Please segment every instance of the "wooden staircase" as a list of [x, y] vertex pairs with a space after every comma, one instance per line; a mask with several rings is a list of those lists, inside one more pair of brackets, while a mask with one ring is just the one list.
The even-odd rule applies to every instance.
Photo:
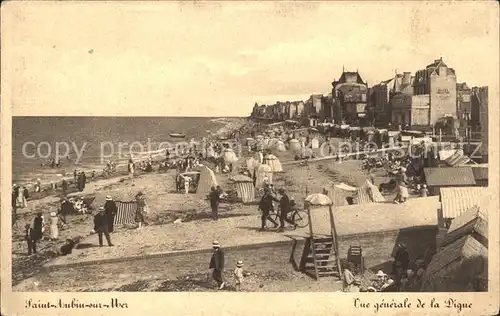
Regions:
[[318, 236], [313, 233], [312, 223], [310, 214], [308, 211], [309, 221], [310, 237], [305, 247], [309, 248], [309, 252], [305, 260], [303, 267], [305, 273], [313, 276], [317, 280], [321, 277], [333, 276], [338, 278], [339, 280], [343, 280], [343, 276], [338, 248], [337, 236], [333, 219], [333, 215], [330, 209], [331, 229], [331, 236]]

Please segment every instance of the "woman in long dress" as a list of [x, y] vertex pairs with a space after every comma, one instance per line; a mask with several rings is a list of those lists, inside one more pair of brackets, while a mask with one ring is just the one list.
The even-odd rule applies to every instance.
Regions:
[[57, 212], [51, 212], [50, 215], [50, 227], [49, 225], [50, 231], [50, 239], [53, 240], [57, 240], [58, 238], [59, 231], [58, 228], [58, 217], [56, 213]]
[[135, 218], [135, 222], [138, 223], [138, 229], [142, 229], [143, 224], [145, 224], [145, 214], [144, 216], [145, 210], [145, 206], [146, 206], [144, 197], [142, 192], [140, 191], [139, 191], [135, 198], [136, 200], [137, 205], [137, 209]]

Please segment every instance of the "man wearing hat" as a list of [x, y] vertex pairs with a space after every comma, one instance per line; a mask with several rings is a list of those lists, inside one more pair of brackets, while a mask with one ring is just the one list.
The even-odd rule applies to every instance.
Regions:
[[111, 196], [106, 196], [106, 201], [104, 205], [104, 209], [105, 215], [107, 218], [108, 226], [108, 230], [111, 234], [114, 230], [114, 219], [116, 215], [117, 211], [117, 207]]
[[399, 275], [402, 271], [406, 271], [408, 268], [410, 260], [409, 257], [409, 253], [405, 244], [401, 242], [397, 244], [397, 248], [395, 250], [394, 260], [393, 267], [393, 273], [397, 275]]
[[222, 277], [222, 273], [224, 268], [224, 253], [220, 247], [220, 245], [218, 241], [213, 241], [213, 247], [214, 251], [211, 258], [209, 266], [209, 269], [212, 270], [212, 275], [213, 279], [217, 282], [218, 288], [219, 289], [223, 289], [224, 287], [224, 282]]
[[264, 195], [261, 200], [259, 204], [259, 209], [262, 213], [261, 218], [261, 231], [264, 231], [266, 226], [266, 221], [269, 220], [274, 224], [275, 228], [279, 225], [273, 220], [273, 219], [269, 217], [270, 212], [273, 210], [273, 201], [275, 201], [279, 202], [280, 201], [273, 197], [271, 190], [267, 185], [264, 190]]
[[287, 217], [288, 214], [291, 210], [290, 200], [288, 196], [283, 188], [280, 188], [278, 191], [281, 196], [279, 203], [280, 207], [280, 227], [278, 231], [283, 232], [285, 228], [285, 221], [289, 223], [295, 227], [295, 223]]
[[110, 235], [109, 235], [107, 218], [104, 211], [105, 211], [103, 206], [102, 205], [99, 209], [98, 213], [94, 216], [94, 231], [98, 233], [99, 245], [99, 246], [103, 246], [103, 233], [107, 241], [109, 247], [114, 245], [111, 242]]

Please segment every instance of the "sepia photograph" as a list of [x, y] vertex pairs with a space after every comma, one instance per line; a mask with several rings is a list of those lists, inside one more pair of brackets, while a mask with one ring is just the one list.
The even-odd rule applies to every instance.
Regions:
[[[448, 297], [428, 300], [437, 313], [469, 313], [480, 306], [467, 303], [473, 293], [498, 294], [497, 247], [492, 252], [488, 242], [498, 245], [498, 7], [484, 1], [471, 10], [471, 3], [427, 2], [115, 2], [35, 2], [2, 5], [2, 28], [8, 24], [9, 34], [2, 30], [2, 258], [2, 283], [9, 276], [12, 294], [63, 292], [190, 292], [227, 293], [249, 292], [352, 293], [354, 298], [346, 297], [347, 314], [419, 307], [415, 295], [447, 293]], [[36, 309], [81, 309], [93, 304], [73, 294], [72, 298], [21, 299], [17, 310], [34, 313]], [[92, 307], [123, 309], [136, 303], [112, 297]], [[370, 305], [363, 293], [404, 296]], [[498, 301], [492, 300], [487, 305], [498, 311]]]

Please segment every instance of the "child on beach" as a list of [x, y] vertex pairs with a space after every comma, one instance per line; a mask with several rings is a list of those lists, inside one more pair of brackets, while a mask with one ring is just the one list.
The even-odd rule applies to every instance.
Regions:
[[241, 289], [241, 284], [242, 284], [244, 280], [243, 269], [243, 261], [238, 259], [236, 267], [234, 271], [234, 275], [236, 280], [235, 287], [236, 291], [240, 291]]

